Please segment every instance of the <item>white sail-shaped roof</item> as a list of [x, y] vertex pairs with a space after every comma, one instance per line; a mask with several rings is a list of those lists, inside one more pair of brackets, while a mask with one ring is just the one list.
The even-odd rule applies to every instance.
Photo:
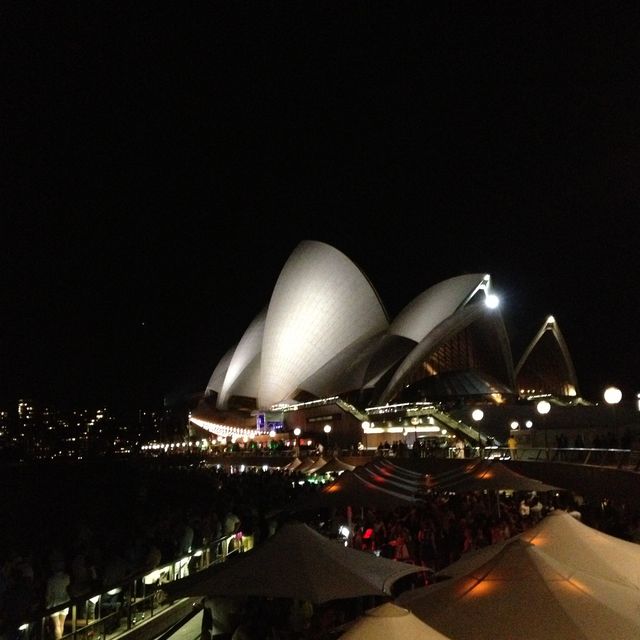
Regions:
[[389, 330], [392, 334], [406, 337], [418, 343], [442, 322], [451, 316], [460, 307], [472, 298], [475, 293], [482, 288], [487, 294], [490, 284], [490, 276], [486, 274], [466, 274], [442, 281], [428, 289], [418, 296], [404, 308], [392, 322]]
[[380, 405], [391, 401], [403, 386], [414, 370], [432, 353], [442, 344], [451, 337], [482, 317], [491, 321], [495, 335], [491, 343], [499, 350], [504, 369], [502, 379], [511, 384], [513, 376], [511, 352], [503, 321], [499, 311], [488, 309], [484, 304], [474, 303], [462, 307], [427, 335], [409, 354], [396, 369], [392, 377], [378, 399]]
[[256, 399], [259, 385], [260, 373], [260, 354], [258, 353], [241, 371], [233, 384], [230, 388], [228, 397], [226, 399], [226, 404], [224, 408], [229, 408], [230, 398], [238, 396]]
[[519, 388], [533, 382], [537, 392], [548, 392], [558, 395], [579, 396], [577, 376], [570, 353], [561, 331], [554, 317], [549, 315], [542, 326], [521, 357], [515, 369], [515, 375]]
[[388, 328], [387, 316], [376, 292], [366, 277], [354, 263], [338, 250], [324, 243], [313, 241], [304, 241], [298, 245], [283, 267], [270, 300], [265, 324], [261, 362], [261, 375], [257, 406], [267, 408], [294, 394], [300, 383], [323, 366], [354, 341], [373, 335]]
[[229, 349], [217, 364], [211, 376], [206, 388], [206, 392], [211, 392], [220, 393], [226, 373], [236, 348], [235, 345]]
[[[252, 321], [238, 344], [234, 352], [225, 375], [223, 384], [218, 397], [217, 404], [218, 408], [226, 408], [229, 397], [232, 395], [234, 386], [239, 380], [242, 381], [243, 373], [248, 370], [249, 365], [255, 362], [259, 356], [261, 351], [266, 315], [266, 308]], [[254, 364], [252, 368], [255, 370], [258, 365]], [[246, 392], [238, 394], [244, 396]], [[236, 388], [235, 394], [239, 393]]]

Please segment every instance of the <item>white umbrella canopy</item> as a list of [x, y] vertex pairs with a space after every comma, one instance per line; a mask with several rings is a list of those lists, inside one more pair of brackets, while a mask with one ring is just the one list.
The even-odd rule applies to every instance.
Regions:
[[549, 514], [535, 526], [519, 535], [524, 539], [554, 558], [581, 571], [640, 590], [640, 545], [620, 539], [597, 530], [581, 522], [565, 511], [555, 510]]
[[329, 473], [341, 472], [346, 471], [353, 471], [356, 467], [341, 460], [334, 456], [324, 465], [320, 469], [320, 473], [324, 474]]
[[426, 623], [455, 640], [601, 640], [605, 637], [620, 640], [637, 640], [640, 636], [640, 595], [637, 590], [578, 571], [554, 559], [533, 545], [518, 537], [505, 544], [497, 554], [487, 562], [464, 575], [430, 586], [403, 593], [395, 601], [407, 608]]
[[293, 598], [319, 604], [333, 600], [373, 595], [389, 596], [394, 583], [402, 577], [422, 571], [422, 567], [379, 557], [367, 552], [344, 546], [341, 542], [329, 539], [302, 522], [290, 522], [282, 525], [275, 534], [253, 549], [178, 581], [165, 585], [165, 589], [172, 598], [195, 596], [227, 596], [232, 597], [259, 596], [277, 598]]
[[398, 477], [402, 477], [407, 480], [409, 480], [421, 485], [424, 485], [426, 478], [426, 474], [407, 469], [392, 462], [387, 458], [376, 458], [365, 466], [382, 470], [386, 470], [390, 473]]
[[[529, 542], [552, 558], [578, 571], [632, 588], [640, 590], [640, 545], [620, 539], [597, 530], [581, 522], [565, 511], [556, 509], [548, 514], [535, 526], [521, 533], [517, 537]], [[503, 549], [510, 541], [503, 542], [465, 553], [459, 560], [438, 572], [439, 576], [452, 578], [461, 576], [475, 569], [489, 560]]]
[[365, 612], [365, 615], [360, 618], [343, 634], [339, 636], [340, 640], [448, 640], [448, 638], [423, 622], [408, 610], [393, 603], [389, 602]]
[[304, 469], [298, 469], [303, 471], [304, 474], [310, 475], [314, 473], [321, 472], [323, 468], [329, 461], [322, 456], [320, 456], [315, 462], [314, 464]]
[[396, 491], [391, 485], [385, 486], [369, 482], [355, 472], [345, 470], [336, 480], [324, 486], [316, 493], [305, 497], [284, 507], [281, 511], [294, 513], [326, 508], [343, 508], [347, 507], [358, 508], [377, 508], [389, 510], [399, 506], [405, 506], [420, 503], [419, 499], [408, 493]]
[[369, 506], [373, 505], [390, 509], [396, 506], [404, 506], [417, 503], [418, 499], [413, 492], [405, 488], [399, 487], [388, 482], [382, 481], [377, 482], [358, 468], [352, 472], [345, 471], [337, 480], [321, 489], [320, 495], [327, 503], [336, 503], [340, 502], [354, 506]]
[[318, 459], [309, 456], [301, 460], [301, 464], [296, 467], [296, 471], [304, 474], [307, 470], [315, 465]]
[[414, 476], [410, 477], [404, 474], [400, 468], [374, 461], [356, 469], [355, 473], [368, 482], [377, 486], [390, 489], [399, 492], [404, 493], [408, 496], [413, 497], [422, 492], [423, 494], [427, 489], [427, 483], [426, 476]]
[[302, 463], [302, 461], [296, 456], [291, 462], [284, 467], [285, 470], [290, 471], [296, 470]]
[[532, 491], [543, 492], [557, 490], [562, 490], [562, 488], [547, 484], [535, 479], [517, 473], [501, 462], [493, 460], [489, 460], [466, 466], [460, 469], [430, 477], [428, 483], [431, 489], [451, 491], [458, 493], [481, 490], [496, 491], [512, 490], [517, 491]]

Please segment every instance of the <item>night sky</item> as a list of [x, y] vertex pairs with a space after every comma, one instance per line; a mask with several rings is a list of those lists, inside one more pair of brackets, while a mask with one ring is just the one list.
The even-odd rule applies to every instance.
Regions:
[[640, 7], [550, 3], [213, 2], [198, 7], [90, 2], [20, 3], [2, 9], [1, 198], [2, 281], [0, 399], [5, 408], [22, 396], [58, 405], [159, 406], [165, 396], [204, 389], [217, 362], [267, 302], [282, 266], [300, 240], [321, 240], [334, 246], [363, 268], [392, 318], [420, 292], [441, 280], [467, 272], [489, 272], [501, 298], [515, 362], [549, 313], [554, 315], [572, 353], [583, 395], [598, 400], [606, 384], [617, 384], [627, 393], [639, 391], [638, 305], [640, 162]]

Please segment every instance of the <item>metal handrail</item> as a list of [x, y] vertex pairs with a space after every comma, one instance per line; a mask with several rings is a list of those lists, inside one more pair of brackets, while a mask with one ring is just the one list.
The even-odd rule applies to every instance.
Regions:
[[[588, 466], [602, 466], [635, 471], [640, 471], [640, 450], [614, 448], [556, 447], [526, 447], [518, 446], [515, 451], [515, 460], [526, 461], [538, 461], [563, 462]], [[484, 458], [512, 459], [511, 450], [507, 447], [485, 447], [479, 454]]]
[[[47, 622], [51, 615], [67, 609], [69, 613], [64, 625], [70, 629], [62, 635], [62, 640], [115, 640], [128, 632], [141, 621], [153, 617], [173, 603], [162, 599], [167, 596], [162, 589], [163, 585], [226, 560], [229, 555], [243, 552], [243, 543], [237, 535], [219, 537], [207, 545], [150, 571], [140, 571], [128, 577], [125, 581], [83, 596], [72, 598], [62, 605], [41, 610], [34, 619], [23, 622], [12, 636], [21, 640], [52, 640], [53, 634], [48, 630]], [[84, 617], [79, 616], [83, 611]]]

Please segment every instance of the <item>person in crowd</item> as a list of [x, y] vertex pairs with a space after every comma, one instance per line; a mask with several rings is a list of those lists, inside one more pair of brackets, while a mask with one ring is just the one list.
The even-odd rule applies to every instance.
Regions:
[[227, 510], [224, 516], [222, 524], [222, 536], [230, 536], [236, 534], [240, 529], [241, 521], [239, 516], [235, 513], [234, 509], [234, 505], [232, 503]]
[[8, 627], [16, 628], [23, 623], [28, 622], [35, 616], [37, 608], [36, 604], [37, 592], [34, 577], [34, 570], [31, 556], [19, 554], [11, 566], [9, 576], [9, 586], [5, 593], [3, 601], [3, 617]]
[[[121, 608], [124, 602], [124, 592], [122, 587], [131, 572], [129, 565], [117, 545], [113, 541], [109, 541], [106, 546], [103, 567], [101, 574], [100, 586], [103, 593], [100, 602], [100, 611], [102, 616], [112, 614], [116, 614]], [[106, 624], [105, 631], [109, 633], [116, 629], [118, 621], [116, 616], [112, 615]]]
[[46, 582], [45, 601], [45, 605], [46, 609], [59, 608], [49, 615], [53, 628], [53, 636], [54, 640], [60, 640], [64, 634], [64, 624], [69, 611], [69, 607], [57, 608], [63, 605], [67, 604], [70, 600], [69, 588], [71, 583], [71, 577], [66, 571], [62, 555], [53, 559], [51, 567], [52, 571]]
[[95, 604], [91, 597], [95, 595], [94, 588], [97, 588], [97, 571], [92, 561], [85, 543], [82, 543], [74, 555], [71, 562], [71, 570], [70, 574], [71, 580], [69, 591], [73, 598], [84, 597], [84, 601], [79, 605], [77, 614], [79, 618], [89, 620], [94, 619], [95, 609]]
[[187, 516], [180, 524], [178, 530], [178, 556], [185, 556], [191, 553], [195, 534], [194, 529], [191, 523], [191, 519]]

